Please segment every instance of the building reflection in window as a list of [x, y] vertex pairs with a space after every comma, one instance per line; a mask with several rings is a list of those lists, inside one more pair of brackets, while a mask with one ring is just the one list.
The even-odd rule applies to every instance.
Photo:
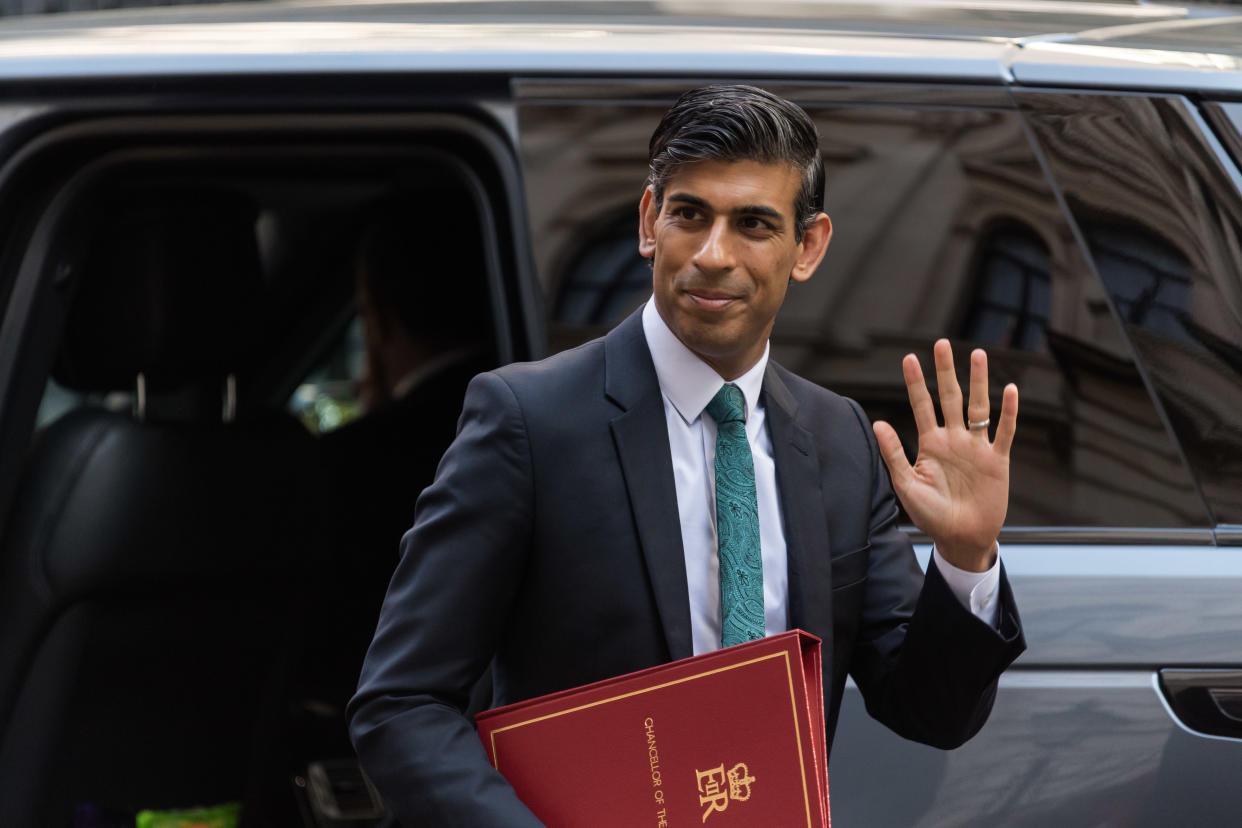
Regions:
[[651, 273], [647, 260], [638, 254], [637, 221], [632, 211], [627, 211], [624, 218], [613, 223], [582, 246], [566, 271], [567, 276], [559, 287], [553, 314], [554, 322], [562, 325], [611, 327], [650, 296], [652, 288]]
[[1044, 351], [1050, 308], [1050, 255], [1047, 247], [1034, 232], [1022, 226], [1014, 225], [995, 231], [983, 242], [978, 262], [977, 293], [963, 329], [963, 337], [979, 344], [1000, 346], [1011, 350]]
[[[1021, 434], [1014, 448], [1009, 526], [1206, 526], [1203, 503], [1133, 358], [1131, 342], [1052, 191], [1016, 112], [869, 106], [825, 106], [812, 112], [825, 142], [829, 206], [837, 231], [824, 264], [811, 281], [792, 286], [772, 336], [772, 358], [801, 376], [859, 402], [869, 419], [885, 419], [895, 426], [912, 454], [916, 432], [900, 367], [904, 354], [918, 353], [927, 367], [933, 341], [953, 334], [962, 371], [974, 344], [987, 347], [994, 400], [1008, 380], [1022, 388]], [[645, 144], [663, 109], [641, 103], [604, 107], [591, 104], [524, 104], [524, 158], [536, 255], [550, 308], [549, 347], [555, 352], [603, 334], [650, 295], [650, 270], [636, 250], [635, 182], [646, 176]], [[1176, 299], [1162, 286], [1153, 305], [1137, 293], [1128, 309], [1153, 315], [1156, 305], [1176, 306]]]
[[1190, 264], [1184, 255], [1168, 244], [1146, 233], [1114, 227], [1085, 227], [1098, 271], [1112, 298], [1124, 325], [1139, 327], [1157, 335], [1186, 342], [1191, 341], [1186, 325], [1192, 281]]
[[1147, 225], [1084, 223], [1083, 229], [1097, 267], [1131, 343], [1147, 368], [1147, 379], [1161, 401], [1168, 422], [1178, 439], [1180, 449], [1198, 476], [1199, 484], [1217, 523], [1236, 523], [1242, 515], [1237, 494], [1242, 468], [1237, 460], [1242, 442], [1238, 413], [1242, 399], [1237, 375], [1242, 374], [1242, 351], [1221, 318], [1217, 304], [1204, 298], [1212, 294], [1212, 285], [1182, 249], [1162, 239]]

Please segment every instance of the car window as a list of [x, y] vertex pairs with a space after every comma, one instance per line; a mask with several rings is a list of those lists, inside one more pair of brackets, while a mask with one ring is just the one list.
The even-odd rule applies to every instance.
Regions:
[[1242, 197], [1237, 190], [1238, 173], [1223, 152], [1218, 152], [1197, 112], [1183, 99], [1136, 96], [1046, 94], [1022, 96], [1031, 123], [1087, 245], [1119, 320], [1140, 362], [1216, 523], [1242, 524], [1242, 322]]
[[1049, 322], [1051, 289], [1051, 254], [1046, 244], [1030, 229], [1020, 224], [986, 234], [981, 241], [976, 290], [961, 334], [966, 340], [1016, 350], [1039, 351], [1044, 350]]
[[[927, 366], [935, 338], [951, 335], [963, 370], [971, 345], [988, 348], [994, 401], [1005, 382], [1017, 381], [1022, 393], [1021, 429], [1014, 451], [1009, 526], [1205, 527], [1210, 522], [1185, 463], [1152, 399], [1125, 335], [1040, 166], [1017, 112], [988, 106], [949, 108], [900, 105], [832, 106], [811, 102], [807, 107], [819, 128], [827, 172], [826, 211], [834, 218], [835, 234], [824, 263], [809, 283], [792, 285], [771, 340], [773, 357], [791, 370], [859, 401], [871, 418], [892, 421], [913, 457], [917, 441], [899, 365], [905, 352], [916, 352]], [[606, 331], [650, 296], [650, 270], [636, 251], [636, 206], [646, 174], [646, 141], [669, 101], [588, 99], [553, 100], [533, 96], [518, 111], [537, 265], [548, 302], [552, 349], [570, 347]], [[1174, 306], [1178, 300], [1175, 266], [1161, 277], [1161, 301]]]

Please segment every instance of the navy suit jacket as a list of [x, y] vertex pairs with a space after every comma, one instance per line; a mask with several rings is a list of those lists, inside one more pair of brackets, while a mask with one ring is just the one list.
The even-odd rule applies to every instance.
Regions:
[[[475, 377], [467, 392], [457, 438], [443, 458], [435, 481], [420, 497], [350, 711], [352, 738], [365, 768], [403, 824], [443, 826], [539, 826], [488, 761], [465, 710], [471, 685], [493, 663], [496, 704], [504, 704], [692, 655], [688, 591], [670, 450], [658, 381], [637, 312], [605, 337], [537, 363], [517, 364]], [[790, 624], [822, 637], [828, 744], [831, 744], [846, 675], [853, 674], [871, 714], [905, 737], [949, 749], [972, 736], [988, 717], [999, 674], [1024, 647], [1009, 585], [1002, 575], [999, 631], [989, 627], [964, 609], [932, 565], [924, 579], [906, 535], [897, 528], [897, 506], [869, 424], [858, 405], [770, 363], [762, 385], [788, 549]]]

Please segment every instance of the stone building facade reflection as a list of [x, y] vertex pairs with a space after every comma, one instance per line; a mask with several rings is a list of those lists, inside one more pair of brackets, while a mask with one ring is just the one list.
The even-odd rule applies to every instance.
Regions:
[[[1109, 294], [1097, 278], [1060, 206], [1017, 111], [989, 105], [940, 107], [888, 102], [876, 105], [808, 105], [817, 123], [828, 170], [826, 208], [837, 227], [829, 252], [814, 279], [792, 287], [773, 336], [773, 357], [794, 371], [860, 401], [870, 418], [893, 421], [913, 456], [915, 435], [900, 371], [901, 356], [913, 350], [928, 364], [933, 339], [948, 333], [955, 341], [962, 369], [971, 344], [989, 349], [994, 401], [1008, 380], [1022, 388], [1021, 427], [1015, 449], [1009, 526], [1204, 527], [1210, 518], [1136, 364]], [[569, 347], [605, 331], [650, 295], [650, 271], [635, 251], [637, 202], [646, 173], [646, 142], [667, 101], [592, 106], [585, 96], [578, 100], [529, 100], [518, 110], [537, 263], [553, 315], [553, 350]]]

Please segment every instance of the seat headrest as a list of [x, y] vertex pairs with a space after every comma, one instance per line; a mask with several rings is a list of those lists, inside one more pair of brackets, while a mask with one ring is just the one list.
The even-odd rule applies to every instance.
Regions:
[[128, 187], [101, 201], [91, 220], [90, 241], [78, 266], [78, 284], [54, 374], [59, 384], [78, 391], [99, 392], [132, 389], [140, 372], [153, 391], [174, 390], [236, 373], [260, 334], [264, 298], [262, 266], [256, 236], [257, 206], [243, 194], [217, 189], [161, 188]]

